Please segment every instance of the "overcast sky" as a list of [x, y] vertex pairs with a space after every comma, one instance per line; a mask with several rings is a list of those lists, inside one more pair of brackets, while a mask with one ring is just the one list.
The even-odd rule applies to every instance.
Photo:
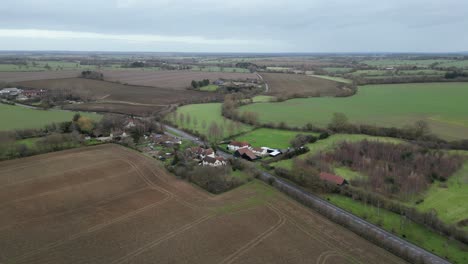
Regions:
[[5, 0], [0, 6], [0, 50], [66, 50], [89, 51], [159, 51], [214, 52], [376, 52], [380, 51], [397, 52], [451, 52], [468, 50], [468, 0], [233, 0], [27, 0]]

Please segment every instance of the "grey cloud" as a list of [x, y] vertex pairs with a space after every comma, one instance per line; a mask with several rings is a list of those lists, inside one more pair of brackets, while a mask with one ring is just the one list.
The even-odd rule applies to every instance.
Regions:
[[[468, 27], [468, 1], [460, 0], [404, 0], [382, 1], [360, 0], [304, 0], [300, 1], [240, 0], [233, 1], [201, 0], [184, 1], [180, 0], [83, 0], [79, 1], [37, 0], [16, 0], [0, 6], [0, 29], [32, 29], [70, 31], [117, 35], [129, 35], [133, 34], [184, 37], [188, 36], [216, 40], [230, 39], [249, 40], [256, 43], [251, 45], [239, 45], [223, 43], [215, 47], [210, 46], [206, 51], [211, 51], [214, 47], [218, 51], [247, 51], [260, 52], [289, 51], [293, 52], [364, 51], [455, 51], [465, 49], [468, 45], [466, 38], [461, 35]], [[0, 49], [12, 49], [20, 46], [29, 49], [35, 49], [49, 45], [51, 49], [74, 49], [82, 47], [111, 50], [139, 50], [203, 51], [203, 45], [188, 43], [169, 43], [138, 44], [114, 40], [106, 46], [101, 40], [66, 40], [56, 41], [35, 39], [37, 45], [21, 43], [22, 38], [11, 38], [6, 42], [0, 43]]]

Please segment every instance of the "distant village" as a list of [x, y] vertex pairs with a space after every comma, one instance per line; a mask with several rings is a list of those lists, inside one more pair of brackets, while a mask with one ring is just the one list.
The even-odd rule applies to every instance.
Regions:
[[9, 100], [24, 101], [37, 98], [40, 98], [47, 94], [47, 90], [41, 89], [31, 89], [25, 90], [14, 87], [10, 88], [4, 88], [0, 90], [0, 98]]

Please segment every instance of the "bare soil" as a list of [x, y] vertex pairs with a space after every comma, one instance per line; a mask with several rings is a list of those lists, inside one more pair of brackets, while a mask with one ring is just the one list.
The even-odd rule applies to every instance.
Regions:
[[339, 94], [341, 90], [338, 82], [309, 76], [297, 74], [269, 73], [263, 73], [261, 74], [265, 81], [269, 86], [270, 89], [269, 94], [279, 96], [289, 96], [293, 95], [306, 96], [333, 96]]
[[254, 181], [222, 195], [213, 196], [167, 173], [158, 162], [131, 150], [116, 145], [109, 144], [65, 151], [8, 161], [0, 163], [0, 263], [196, 263], [346, 263], [350, 262], [371, 263], [405, 263], [400, 259], [284, 196], [265, 184]]
[[145, 86], [126, 85], [117, 83], [79, 78], [66, 78], [64, 79], [58, 79], [40, 80], [20, 82], [18, 84], [24, 87], [42, 89], [71, 91], [83, 98], [91, 98], [94, 102], [78, 105], [67, 105], [65, 109], [104, 112], [113, 112], [129, 114], [136, 114], [157, 112], [171, 104], [185, 104], [190, 103], [211, 101], [222, 98], [221, 94], [188, 90], [178, 90]]
[[112, 81], [117, 81], [126, 84], [159, 87], [180, 90], [184, 90], [190, 87], [192, 80], [200, 81], [204, 79], [208, 79], [212, 81], [222, 78], [227, 79], [258, 79], [258, 75], [251, 73], [238, 73], [216, 72], [177, 71], [152, 71], [121, 70], [117, 71], [103, 71], [105, 80]]
[[25, 81], [52, 79], [69, 78], [78, 77], [82, 71], [45, 71], [43, 72], [0, 72], [0, 81], [4, 82], [13, 83]]

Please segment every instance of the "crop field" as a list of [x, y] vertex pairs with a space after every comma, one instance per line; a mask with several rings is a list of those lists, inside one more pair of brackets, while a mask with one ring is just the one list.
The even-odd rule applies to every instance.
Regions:
[[235, 138], [236, 140], [241, 141], [245, 141], [249, 143], [255, 147], [264, 147], [277, 148], [284, 149], [290, 147], [290, 141], [295, 138], [297, 134], [308, 134], [315, 135], [317, 134], [291, 131], [275, 129], [261, 128], [247, 133]]
[[334, 113], [338, 112], [345, 113], [349, 118], [350, 122], [376, 125], [388, 127], [392, 126], [399, 127], [410, 125], [419, 120], [427, 121], [433, 133], [450, 140], [467, 138], [468, 132], [468, 105], [465, 101], [468, 95], [468, 83], [428, 83], [426, 84], [371, 85], [359, 87], [357, 95], [344, 98], [310, 98], [294, 99], [278, 103], [256, 103], [241, 107], [243, 111], [258, 112], [261, 123], [278, 123], [283, 121], [290, 126], [303, 126], [309, 122], [315, 125], [325, 127], [330, 121]]
[[[204, 135], [208, 136], [208, 132], [210, 125], [214, 123], [223, 130], [223, 136], [226, 137], [243, 132], [251, 130], [252, 127], [239, 122], [235, 122], [225, 118], [221, 114], [221, 103], [208, 103], [206, 104], [195, 104], [179, 107], [176, 112], [175, 121], [174, 119], [174, 115], [170, 114], [167, 118], [174, 123], [176, 123], [179, 127], [196, 131]], [[181, 115], [184, 117], [184, 121], [179, 120]], [[190, 116], [190, 122], [187, 122], [187, 116]]]
[[[296, 158], [305, 158], [306, 156], [319, 154], [321, 152], [325, 152], [333, 150], [337, 145], [345, 141], [350, 142], [357, 142], [365, 140], [399, 144], [405, 141], [387, 137], [380, 137], [372, 136], [357, 134], [334, 134], [329, 137], [325, 139], [306, 145], [309, 149], [307, 153], [299, 156]], [[272, 164], [277, 167], [281, 167], [287, 169], [291, 169], [294, 162], [290, 159], [286, 159]]]
[[243, 186], [221, 195], [213, 196], [169, 174], [154, 160], [122, 147], [108, 144], [53, 153], [0, 163], [0, 238], [0, 262], [5, 263], [225, 263], [350, 263], [406, 263], [400, 259], [277, 192], [269, 186], [255, 180]]
[[303, 75], [292, 74], [272, 73], [262, 73], [262, 77], [263, 77], [266, 83], [268, 83], [270, 89], [269, 94], [276, 95], [292, 95], [297, 94], [309, 96], [314, 96], [318, 95], [325, 96], [332, 96], [337, 94], [341, 91], [338, 87], [338, 83], [334, 81]]
[[212, 81], [222, 78], [227, 79], [256, 79], [259, 77], [255, 74], [249, 73], [213, 72], [187, 71], [130, 71], [121, 70], [117, 71], [103, 71], [105, 80], [137, 85], [157, 87], [180, 90], [184, 90], [190, 86], [192, 80], [199, 81], [205, 79]]
[[349, 72], [354, 69], [353, 68], [339, 67], [326, 67], [322, 69], [330, 73], [345, 73]]
[[192, 65], [191, 71], [213, 72], [219, 72], [238, 73], [250, 73], [250, 71], [249, 70], [244, 68], [230, 67], [209, 66], [202, 66]]
[[16, 83], [17, 82], [37, 80], [56, 79], [67, 78], [71, 78], [78, 77], [82, 71], [46, 71], [44, 72], [0, 72], [0, 82]]
[[[74, 114], [75, 113], [70, 111], [52, 110], [38, 110], [26, 108], [25, 107], [0, 104], [0, 131], [20, 129], [39, 128], [43, 128], [45, 125], [57, 122], [71, 121]], [[100, 119], [100, 115], [89, 113], [79, 113], [82, 115], [96, 120]]]
[[204, 91], [213, 92], [218, 90], [219, 86], [215, 85], [206, 85], [208, 86], [204, 86], [198, 89], [201, 91]]
[[429, 66], [436, 63], [436, 67], [448, 68], [451, 67], [464, 68], [468, 68], [468, 60], [459, 60], [437, 59], [415, 60], [391, 59], [380, 59], [376, 60], [368, 60], [361, 62], [370, 66], [381, 67], [413, 66], [430, 68]]
[[445, 63], [450, 62], [453, 60], [441, 59], [432, 59], [418, 60], [414, 60], [408, 59], [410, 60], [398, 59], [377, 59], [375, 60], [369, 60], [363, 61], [360, 63], [366, 64], [370, 66], [383, 67], [407, 66], [429, 67], [431, 64], [436, 63]]
[[[128, 113], [132, 113], [146, 111], [155, 111], [170, 104], [212, 99], [219, 95], [204, 92], [189, 90], [183, 91], [170, 89], [142, 86], [132, 86], [109, 82], [78, 78], [68, 78], [66, 79], [60, 79], [44, 80], [21, 82], [20, 85], [26, 87], [56, 90], [66, 89], [83, 96], [90, 97], [102, 104], [100, 106], [95, 103], [79, 105], [73, 105], [67, 106], [71, 109], [81, 109], [94, 111], [99, 109], [110, 110], [118, 108], [121, 112]], [[91, 108], [84, 108], [89, 105]]]

